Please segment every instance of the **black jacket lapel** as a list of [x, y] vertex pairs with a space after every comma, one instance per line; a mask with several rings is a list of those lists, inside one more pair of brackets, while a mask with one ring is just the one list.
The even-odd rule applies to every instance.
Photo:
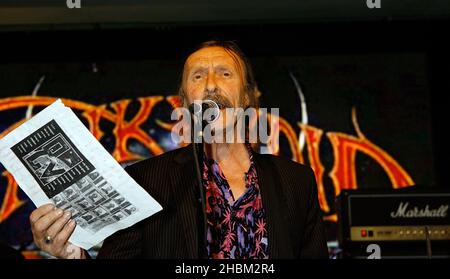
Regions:
[[199, 220], [198, 213], [196, 189], [195, 171], [193, 162], [192, 147], [190, 146], [181, 149], [179, 153], [174, 156], [175, 165], [171, 174], [172, 185], [176, 185], [176, 189], [179, 189], [179, 193], [175, 195], [177, 204], [175, 205], [180, 212], [180, 222], [181, 226], [180, 229], [183, 229], [186, 240], [186, 258], [198, 258], [198, 224]]
[[293, 254], [290, 236], [287, 225], [287, 211], [284, 193], [283, 192], [280, 183], [279, 175], [274, 164], [271, 163], [269, 158], [256, 153], [253, 156], [257, 173], [263, 205], [266, 212], [266, 217], [268, 237], [269, 254], [269, 258], [292, 258], [294, 254]]

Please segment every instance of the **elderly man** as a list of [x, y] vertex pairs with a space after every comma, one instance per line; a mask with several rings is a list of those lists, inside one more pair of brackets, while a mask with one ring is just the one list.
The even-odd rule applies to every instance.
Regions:
[[[310, 168], [281, 157], [257, 154], [247, 143], [214, 143], [204, 144], [201, 174], [206, 203], [205, 208], [199, 206], [196, 183], [196, 172], [191, 145], [137, 163], [126, 168], [127, 172], [163, 206], [163, 210], [127, 229], [118, 232], [106, 239], [99, 253], [98, 258], [230, 258], [234, 259], [253, 258], [328, 258], [326, 238], [317, 196], [317, 189], [313, 172]], [[257, 89], [249, 62], [237, 45], [231, 42], [210, 41], [203, 44], [186, 59], [179, 93], [186, 105], [198, 100], [210, 99], [218, 103], [221, 109], [257, 107]], [[70, 213], [65, 213], [51, 205], [44, 205], [35, 210], [30, 217], [35, 242], [41, 249], [61, 258], [85, 258], [88, 254], [80, 248], [69, 243], [68, 239], [76, 225], [70, 218]], [[206, 216], [206, 232], [201, 230]], [[49, 234], [54, 241], [49, 242], [44, 239]]]

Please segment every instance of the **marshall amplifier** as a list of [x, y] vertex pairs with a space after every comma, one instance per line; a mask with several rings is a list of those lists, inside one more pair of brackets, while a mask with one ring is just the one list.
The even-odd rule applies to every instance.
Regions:
[[431, 188], [410, 187], [401, 189], [359, 190], [343, 190], [337, 200], [339, 224], [338, 238], [343, 258], [450, 258], [450, 191]]

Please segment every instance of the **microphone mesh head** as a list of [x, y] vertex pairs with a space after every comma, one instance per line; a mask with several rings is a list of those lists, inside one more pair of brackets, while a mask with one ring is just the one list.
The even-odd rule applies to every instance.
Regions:
[[[208, 100], [203, 100], [202, 104], [202, 108], [204, 120], [208, 122], [209, 123], [211, 123], [215, 121], [219, 118], [220, 114], [220, 109], [217, 103], [211, 100], [207, 99]], [[205, 116], [205, 112], [207, 112], [206, 114]]]
[[192, 114], [196, 114], [196, 115], [200, 113], [201, 113], [202, 109], [202, 105], [200, 105], [200, 102], [196, 101], [192, 103], [189, 106], [189, 110]]
[[198, 100], [194, 101], [189, 107], [189, 111], [193, 114], [198, 116], [202, 115], [202, 120], [211, 123], [215, 121], [219, 118], [220, 114], [220, 109], [219, 105], [215, 102], [211, 100], [207, 99], [207, 100], [198, 101]]

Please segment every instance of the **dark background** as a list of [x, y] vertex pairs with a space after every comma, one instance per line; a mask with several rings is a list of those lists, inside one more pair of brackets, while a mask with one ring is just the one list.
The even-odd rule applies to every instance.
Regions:
[[[270, 88], [270, 77], [266, 77], [260, 68], [277, 66], [282, 68], [283, 59], [292, 62], [288, 57], [301, 57], [300, 63], [322, 59], [324, 64], [334, 60], [336, 64], [343, 63], [349, 67], [340, 69], [345, 73], [360, 77], [364, 87], [364, 74], [359, 71], [364, 69], [364, 58], [368, 61], [386, 57], [395, 58], [397, 63], [416, 64], [424, 74], [425, 80], [412, 79], [405, 75], [401, 85], [413, 90], [416, 85], [420, 87], [412, 94], [423, 100], [431, 120], [433, 148], [417, 145], [417, 149], [429, 149], [434, 153], [437, 185], [445, 186], [448, 179], [448, 145], [445, 139], [448, 107], [449, 43], [445, 38], [450, 24], [448, 20], [406, 21], [385, 21], [376, 22], [356, 22], [273, 24], [166, 26], [162, 28], [146, 28], [95, 30], [8, 32], [2, 33], [2, 74], [3, 81], [1, 95], [6, 96], [5, 87], [14, 87], [19, 91], [30, 92], [39, 77], [34, 70], [59, 72], [56, 65], [46, 69], [42, 64], [66, 64], [59, 69], [65, 74], [54, 78], [61, 78], [51, 90], [81, 99], [96, 93], [95, 104], [125, 97], [132, 90], [138, 91], [151, 83], [156, 94], [175, 94], [178, 86], [179, 76], [171, 72], [170, 76], [164, 75], [164, 68], [157, 68], [162, 64], [170, 70], [182, 69], [182, 61], [190, 50], [200, 42], [210, 39], [229, 39], [237, 41], [253, 62], [258, 82]], [[137, 71], [161, 72], [160, 76], [153, 76], [134, 84], [135, 88], [130, 88], [129, 84], [106, 78], [110, 83], [101, 83], [84, 79], [85, 85], [91, 82], [88, 87], [76, 83], [70, 78], [75, 78], [78, 71], [90, 71], [90, 63], [97, 63], [100, 68], [124, 62], [131, 63]], [[392, 95], [383, 105], [376, 108], [380, 112], [388, 110], [396, 114], [395, 101], [400, 109], [409, 99]], [[24, 78], [15, 76], [14, 68], [24, 63], [30, 75], [29, 84], [23, 84]], [[385, 72], [388, 77], [390, 72], [395, 73], [395, 69], [377, 66], [373, 63], [365, 66], [371, 70]], [[146, 61], [144, 60], [159, 61], [153, 66], [137, 66], [129, 61]], [[266, 103], [274, 104], [280, 97], [266, 94]], [[332, 118], [316, 124], [328, 131]], [[124, 71], [120, 73], [126, 78], [132, 77], [135, 73]], [[302, 84], [304, 91], [315, 90], [306, 84]], [[99, 89], [108, 92], [107, 96], [97, 94]], [[348, 115], [343, 119], [349, 124], [350, 111], [345, 111]], [[397, 115], [403, 118], [414, 117], [414, 112], [410, 115]], [[64, 77], [72, 85], [64, 87], [64, 81]], [[411, 94], [407, 92], [396, 93], [391, 94]], [[424, 92], [429, 93], [422, 96], [416, 96]], [[293, 68], [294, 73], [302, 70]], [[364, 100], [351, 100], [357, 103]], [[396, 126], [401, 130], [402, 123]], [[372, 127], [366, 125], [363, 130]], [[276, 57], [272, 62], [269, 57]], [[41, 90], [45, 90], [46, 82]]]

